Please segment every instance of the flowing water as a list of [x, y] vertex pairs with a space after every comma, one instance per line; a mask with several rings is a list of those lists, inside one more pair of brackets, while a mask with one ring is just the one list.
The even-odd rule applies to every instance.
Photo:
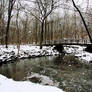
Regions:
[[70, 61], [74, 59], [68, 59], [72, 56], [69, 56], [69, 58], [64, 58], [67, 60], [64, 62], [63, 63], [63, 59], [61, 57], [57, 56], [51, 56], [49, 57], [43, 57], [28, 59], [26, 59], [15, 62], [4, 64], [0, 66], [0, 74], [2, 74], [8, 77], [8, 78], [12, 78], [17, 81], [26, 80], [26, 76], [27, 78], [32, 72], [34, 73], [38, 73], [42, 75], [49, 76], [54, 82], [58, 82], [58, 87], [66, 91], [67, 92], [92, 92], [92, 65], [85, 65], [84, 63], [84, 65], [72, 63], [69, 62], [67, 65], [66, 62], [67, 61], [68, 62], [70, 60]]

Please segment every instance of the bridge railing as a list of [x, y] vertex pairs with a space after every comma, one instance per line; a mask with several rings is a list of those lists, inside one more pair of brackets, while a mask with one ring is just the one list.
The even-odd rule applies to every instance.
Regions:
[[81, 44], [90, 44], [90, 41], [85, 39], [61, 39], [59, 40], [48, 40], [43, 44], [59, 44], [70, 43], [74, 44], [72, 43]]

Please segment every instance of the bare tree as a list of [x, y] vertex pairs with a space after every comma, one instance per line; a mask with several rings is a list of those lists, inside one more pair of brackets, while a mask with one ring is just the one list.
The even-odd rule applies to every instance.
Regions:
[[[57, 6], [56, 3], [57, 5], [57, 0], [36, 0], [35, 2], [36, 6], [37, 7], [33, 10], [37, 12], [37, 15], [35, 15], [35, 14], [31, 12], [31, 14], [41, 22], [41, 26], [40, 39], [40, 48], [42, 48], [43, 39], [43, 35], [45, 30], [44, 31], [44, 27], [46, 23], [47, 22], [45, 22], [47, 18]], [[46, 28], [46, 27], [45, 26], [45, 28]]]
[[[44, 29], [44, 25], [46, 18], [50, 15], [53, 10], [54, 6], [54, 0], [51, 0], [50, 3], [51, 3], [50, 6], [48, 0], [37, 0], [37, 3], [38, 7], [41, 17], [41, 30], [40, 43], [40, 48], [42, 48], [43, 37]], [[50, 9], [48, 9], [49, 6]]]
[[11, 19], [12, 15], [13, 6], [14, 6], [16, 0], [9, 0], [8, 5], [8, 17], [6, 29], [6, 33], [5, 40], [6, 48], [8, 48], [8, 37], [10, 24]]
[[16, 21], [16, 25], [17, 37], [17, 44], [18, 52], [17, 57], [19, 57], [20, 44], [20, 34], [19, 29], [20, 31], [19, 26], [19, 14], [20, 12], [19, 1], [17, 3], [17, 7], [16, 11], [17, 9]]
[[5, 19], [4, 21], [5, 15], [4, 16], [5, 11], [5, 5], [6, 7], [5, 3], [6, 4], [5, 0], [1, 0], [0, 3], [0, 40], [1, 44], [4, 44], [5, 31]]
[[81, 12], [77, 6], [76, 5], [74, 1], [75, 0], [72, 0], [73, 5], [76, 9], [80, 15], [80, 16], [82, 20], [86, 30], [90, 41], [92, 44], [92, 39], [88, 29], [87, 25]]

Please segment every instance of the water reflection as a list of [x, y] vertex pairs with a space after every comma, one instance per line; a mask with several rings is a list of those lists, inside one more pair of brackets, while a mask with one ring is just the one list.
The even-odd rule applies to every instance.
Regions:
[[63, 60], [63, 57], [65, 56], [60, 55], [53, 60], [55, 65], [60, 65]]
[[16, 80], [21, 80], [24, 76], [24, 69], [25, 68], [21, 67], [21, 64], [20, 66], [18, 62], [13, 62], [15, 63], [3, 64], [0, 68], [0, 73], [8, 77], [8, 78], [12, 78]]
[[55, 57], [42, 57], [40, 58], [28, 59], [17, 61], [16, 61], [12, 63], [2, 64], [4, 65], [0, 66], [0, 73], [8, 77], [9, 78], [13, 78], [15, 80], [23, 80], [24, 76], [25, 78], [30, 71], [31, 74], [31, 71], [37, 71], [38, 69], [38, 71], [42, 68], [40, 67], [44, 67], [46, 65], [50, 65], [51, 64], [52, 66], [52, 62]]

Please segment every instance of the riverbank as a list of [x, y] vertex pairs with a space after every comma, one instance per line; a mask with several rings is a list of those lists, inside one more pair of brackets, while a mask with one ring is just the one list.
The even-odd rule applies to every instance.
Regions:
[[[43, 47], [41, 50], [39, 46], [29, 45], [20, 45], [19, 56], [20, 59], [28, 58], [39, 57], [44, 56], [48, 56], [59, 55], [59, 52], [54, 49], [54, 46], [43, 46]], [[85, 47], [81, 46], [77, 46], [74, 45], [70, 46], [64, 46], [64, 51], [68, 54], [72, 54], [76, 57], [80, 59], [82, 61], [89, 62], [87, 63], [92, 62], [92, 53], [91, 53], [84, 51]], [[17, 56], [18, 52], [18, 49], [16, 45], [9, 45], [7, 49], [6, 50], [5, 45], [0, 45], [0, 62], [2, 63], [7, 62], [13, 60], [15, 60], [16, 59], [18, 55]]]
[[82, 46], [70, 45], [72, 46], [68, 46], [64, 47], [64, 51], [65, 50], [67, 54], [72, 54], [73, 55], [81, 61], [88, 63], [92, 63], [92, 53], [86, 52], [85, 49], [87, 47]]
[[19, 81], [15, 81], [11, 79], [9, 79], [2, 75], [0, 75], [0, 91], [3, 92], [8, 92], [6, 91], [11, 92], [31, 92], [29, 91], [34, 92], [65, 92], [60, 89], [55, 87], [49, 86], [45, 86], [38, 84], [37, 84], [30, 82], [26, 81], [22, 82], [24, 81], [17, 82]]
[[[50, 56], [57, 55], [60, 53], [55, 50], [53, 50], [54, 46], [53, 47], [49, 46], [48, 47], [44, 46], [43, 47], [41, 50], [39, 46], [27, 45], [20, 45], [19, 56], [20, 59], [27, 58], [37, 57], [46, 56]], [[6, 47], [4, 45], [0, 45], [0, 62], [3, 62], [1, 63], [6, 62], [13, 60], [15, 60], [16, 59], [18, 55], [17, 56], [18, 52], [18, 49], [16, 45], [9, 45], [8, 48], [4, 48]]]

